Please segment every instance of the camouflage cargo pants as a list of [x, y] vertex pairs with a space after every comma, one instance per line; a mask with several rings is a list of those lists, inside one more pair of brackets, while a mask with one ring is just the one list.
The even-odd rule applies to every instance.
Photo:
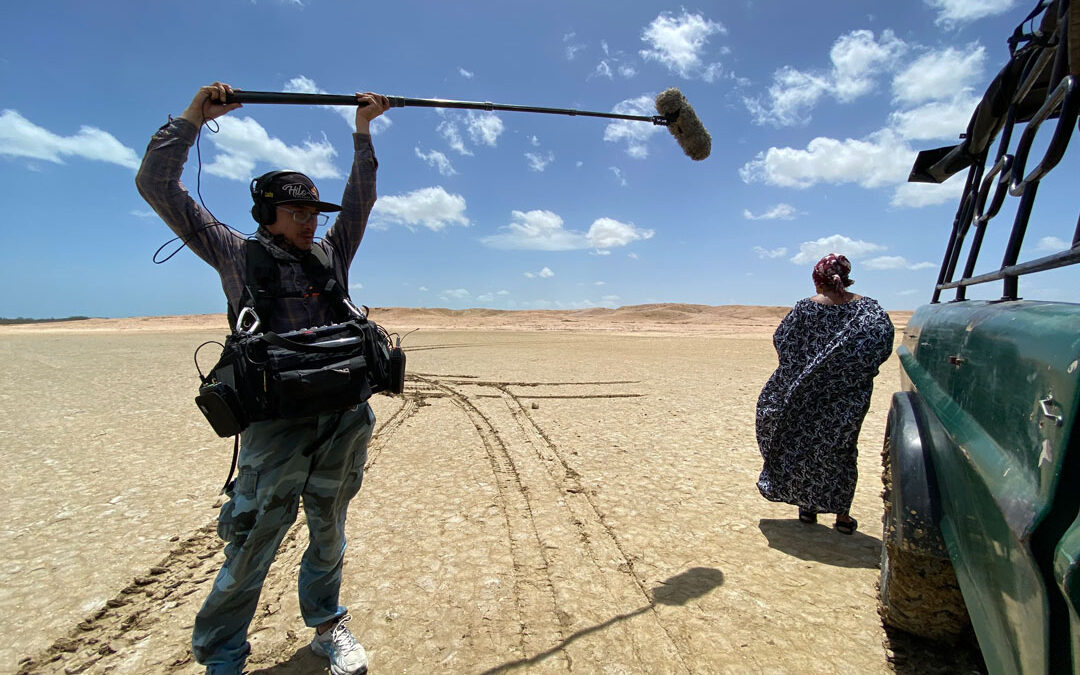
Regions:
[[338, 602], [345, 542], [344, 528], [348, 504], [359, 490], [375, 417], [366, 403], [343, 412], [292, 420], [275, 420], [253, 424], [242, 433], [237, 477], [219, 514], [218, 533], [226, 543], [225, 561], [195, 621], [191, 647], [198, 663], [239, 670], [251, 649], [246, 637], [268, 569], [283, 538], [296, 518], [302, 496], [309, 534], [309, 544], [303, 556], [299, 574], [299, 603], [306, 626], [315, 627], [347, 612]]

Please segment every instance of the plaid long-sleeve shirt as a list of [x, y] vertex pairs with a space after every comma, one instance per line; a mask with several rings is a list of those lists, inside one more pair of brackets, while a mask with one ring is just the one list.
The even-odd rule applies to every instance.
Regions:
[[[151, 139], [136, 178], [136, 184], [140, 194], [162, 219], [193, 251], [219, 273], [230, 311], [238, 313], [246, 277], [244, 237], [222, 225], [206, 227], [215, 220], [203, 207], [192, 198], [180, 180], [189, 149], [195, 141], [198, 128], [186, 120], [178, 117], [160, 128]], [[341, 202], [342, 209], [322, 240], [313, 244], [323, 248], [331, 261], [338, 282], [348, 289], [349, 267], [363, 237], [369, 216], [376, 200], [376, 174], [378, 164], [369, 134], [353, 133], [354, 160]], [[333, 313], [328, 296], [304, 294], [311, 283], [301, 266], [299, 258], [274, 244], [260, 228], [258, 239], [279, 263], [282, 297], [274, 302], [272, 324], [261, 329], [282, 332], [333, 323]]]

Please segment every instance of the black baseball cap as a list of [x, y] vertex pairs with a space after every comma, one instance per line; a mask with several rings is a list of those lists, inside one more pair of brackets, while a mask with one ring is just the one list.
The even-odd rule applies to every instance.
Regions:
[[321, 212], [334, 212], [341, 211], [341, 206], [320, 200], [318, 190], [310, 179], [302, 173], [293, 171], [276, 171], [255, 180], [253, 191], [256, 200], [260, 200], [274, 206], [281, 205], [300, 205], [313, 206]]

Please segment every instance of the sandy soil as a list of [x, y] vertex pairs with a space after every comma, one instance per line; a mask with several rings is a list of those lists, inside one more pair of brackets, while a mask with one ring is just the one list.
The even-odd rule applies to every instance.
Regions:
[[[889, 398], [900, 382], [895, 357], [883, 366], [861, 438], [860, 483], [853, 508], [861, 528], [853, 537], [797, 522], [793, 508], [764, 501], [754, 486], [760, 466], [753, 425], [755, 399], [776, 363], [769, 337], [787, 308], [656, 306], [577, 312], [507, 312], [379, 309], [371, 317], [400, 334], [420, 327], [406, 339], [409, 371], [405, 395], [372, 399], [378, 420], [362, 492], [350, 508], [343, 599], [353, 615], [351, 627], [368, 649], [373, 673], [490, 672], [685, 673], [833, 673], [948, 672], [979, 667], [969, 649], [942, 651], [884, 632], [875, 609], [880, 546], [880, 448]], [[0, 327], [0, 450], [7, 468], [4, 495], [9, 514], [0, 527], [0, 626], [8, 637], [0, 648], [0, 672], [67, 673], [200, 673], [188, 650], [192, 620], [223, 557], [213, 529], [233, 442], [215, 436], [192, 402], [197, 383], [192, 354], [198, 344], [222, 338], [223, 316], [80, 321]], [[302, 512], [271, 570], [252, 629], [249, 672], [279, 675], [326, 672], [324, 662], [310, 654], [296, 599], [296, 573], [306, 539]], [[209, 344], [198, 361], [211, 367], [218, 348]], [[899, 328], [908, 314], [893, 315]]]

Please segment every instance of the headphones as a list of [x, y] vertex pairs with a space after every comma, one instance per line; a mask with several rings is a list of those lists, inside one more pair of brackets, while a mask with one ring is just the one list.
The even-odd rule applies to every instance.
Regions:
[[258, 224], [267, 226], [276, 221], [276, 206], [265, 199], [264, 192], [265, 188], [279, 175], [297, 173], [294, 171], [278, 170], [269, 172], [252, 180], [250, 186], [251, 195], [254, 203], [251, 210], [252, 217]]

